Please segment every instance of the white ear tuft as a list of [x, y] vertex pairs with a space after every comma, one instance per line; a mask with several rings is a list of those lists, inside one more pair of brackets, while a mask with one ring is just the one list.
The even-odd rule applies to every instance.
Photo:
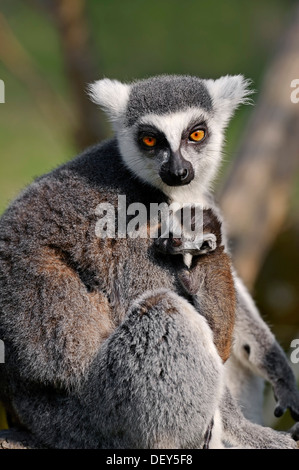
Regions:
[[111, 121], [116, 121], [124, 112], [128, 102], [130, 89], [130, 85], [122, 83], [116, 80], [111, 80], [106, 78], [97, 81], [93, 83], [88, 86], [88, 93], [92, 101], [100, 106], [108, 115]]
[[227, 75], [215, 80], [206, 80], [205, 82], [211, 96], [213, 102], [213, 106], [221, 115], [225, 124], [233, 114], [236, 108], [241, 104], [252, 104], [252, 100], [248, 97], [255, 92], [250, 87], [252, 83], [251, 80], [246, 79], [241, 75], [229, 76], [231, 75]]

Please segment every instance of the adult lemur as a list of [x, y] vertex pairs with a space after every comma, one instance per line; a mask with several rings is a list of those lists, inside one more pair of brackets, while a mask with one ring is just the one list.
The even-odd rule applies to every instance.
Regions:
[[[1, 395], [11, 414], [35, 439], [38, 445], [62, 448], [201, 448], [207, 444], [206, 437], [214, 420], [210, 447], [218, 447], [224, 438], [235, 445], [264, 448], [295, 448], [296, 444], [289, 435], [264, 428], [245, 419], [226, 385], [226, 370], [213, 342], [212, 332], [200, 309], [206, 304], [192, 305], [178, 286], [177, 277], [183, 258], [159, 255], [151, 238], [100, 238], [96, 237], [97, 207], [102, 202], [117, 206], [119, 195], [126, 195], [128, 205], [138, 202], [149, 208], [151, 203], [187, 202], [209, 207], [213, 205], [209, 189], [220, 162], [223, 132], [233, 111], [249, 94], [247, 83], [241, 76], [227, 76], [214, 81], [185, 76], [162, 76], [127, 84], [105, 79], [91, 85], [92, 99], [106, 110], [114, 126], [117, 136], [90, 149], [72, 161], [38, 179], [14, 201], [0, 220], [0, 337], [5, 343], [5, 364], [1, 365]], [[262, 375], [272, 383], [277, 401], [276, 413], [281, 414], [288, 406], [295, 418], [299, 418], [299, 399], [294, 378], [284, 355], [238, 278], [234, 276], [237, 306], [234, 332], [233, 353], [241, 363]]]

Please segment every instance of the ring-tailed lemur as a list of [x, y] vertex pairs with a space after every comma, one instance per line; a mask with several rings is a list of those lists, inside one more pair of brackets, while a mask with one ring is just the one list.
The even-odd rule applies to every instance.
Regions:
[[[177, 276], [183, 262], [179, 257], [165, 258], [158, 253], [151, 238], [97, 238], [97, 205], [110, 203], [116, 209], [120, 195], [126, 195], [128, 206], [137, 202], [148, 208], [152, 203], [187, 202], [211, 206], [209, 188], [221, 159], [221, 147], [224, 129], [233, 111], [249, 94], [246, 81], [240, 76], [206, 80], [185, 76], [162, 76], [129, 84], [103, 79], [91, 86], [92, 99], [106, 109], [113, 123], [117, 136], [90, 149], [72, 161], [39, 178], [12, 203], [0, 220], [0, 338], [5, 341], [6, 363], [0, 365], [0, 393], [11, 414], [42, 446], [76, 448], [179, 448], [204, 447], [213, 421], [211, 447], [220, 446], [223, 437], [240, 446], [271, 448], [295, 448], [296, 444], [289, 435], [256, 425], [245, 419], [228, 389], [225, 368], [214, 344], [212, 332], [206, 320], [178, 289]], [[242, 363], [260, 373], [273, 384], [280, 414], [288, 406], [296, 419], [299, 415], [298, 394], [294, 378], [284, 354], [260, 316], [239, 280], [234, 276], [237, 303], [233, 351]]]

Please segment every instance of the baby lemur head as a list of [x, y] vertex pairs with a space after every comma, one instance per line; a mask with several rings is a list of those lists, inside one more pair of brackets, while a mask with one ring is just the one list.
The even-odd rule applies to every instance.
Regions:
[[[179, 231], [180, 235], [178, 236], [171, 231], [164, 238], [163, 235], [155, 240], [154, 243], [156, 250], [162, 253], [170, 255], [182, 255], [184, 256], [188, 254], [192, 256], [207, 254], [216, 250], [223, 249], [222, 244], [221, 222], [214, 211], [211, 209], [200, 209], [200, 212], [197, 211], [194, 205], [189, 208], [190, 214], [190, 227], [184, 222], [184, 210], [180, 209], [175, 213], [175, 217], [181, 226]], [[196, 217], [201, 215], [198, 227], [196, 224]]]
[[126, 165], [134, 175], [161, 190], [172, 200], [182, 202], [201, 202], [204, 194], [208, 189], [216, 174], [221, 158], [221, 149], [225, 129], [231, 116], [239, 104], [247, 102], [250, 94], [249, 83], [243, 76], [225, 76], [215, 80], [210, 79], [206, 80], [191, 76], [164, 75], [125, 84], [115, 80], [103, 79], [92, 84], [89, 89], [92, 100], [105, 110], [113, 124], [122, 158]]

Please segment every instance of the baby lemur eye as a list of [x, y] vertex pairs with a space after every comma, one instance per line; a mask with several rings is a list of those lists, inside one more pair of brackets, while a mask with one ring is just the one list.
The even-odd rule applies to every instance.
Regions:
[[202, 129], [198, 129], [194, 131], [189, 135], [189, 140], [196, 142], [200, 142], [205, 136], [205, 131]]
[[142, 141], [146, 146], [151, 147], [155, 146], [157, 142], [157, 139], [155, 137], [151, 136], [144, 136], [142, 139]]

